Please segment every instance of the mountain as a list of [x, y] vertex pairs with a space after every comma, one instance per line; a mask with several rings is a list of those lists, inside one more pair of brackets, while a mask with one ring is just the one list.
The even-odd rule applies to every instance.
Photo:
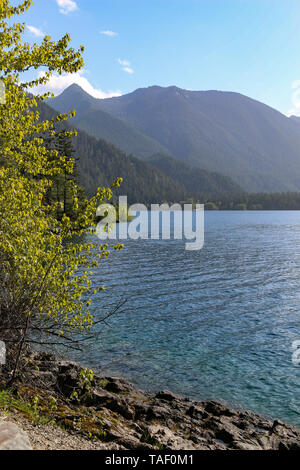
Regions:
[[300, 116], [298, 116], [292, 115], [291, 117], [290, 115], [290, 120], [291, 120], [296, 123], [299, 124], [300, 124]]
[[[212, 173], [195, 168], [181, 161], [164, 154], [157, 154], [146, 161], [127, 155], [112, 144], [102, 139], [97, 139], [82, 130], [77, 130], [77, 137], [73, 139], [73, 144], [78, 160], [78, 167], [81, 183], [89, 196], [94, 194], [98, 186], [108, 186], [118, 177], [123, 177], [123, 182], [120, 189], [114, 189], [114, 194], [128, 195], [128, 203], [149, 203], [176, 202], [183, 201], [191, 197], [196, 199], [203, 195], [216, 197], [218, 194], [241, 193], [242, 189], [228, 178], [216, 173]], [[39, 107], [41, 119], [51, 119], [58, 113], [45, 103], [41, 103]], [[76, 122], [69, 120], [66, 126], [71, 129]]]
[[80, 180], [89, 195], [94, 194], [98, 186], [106, 187], [111, 185], [116, 178], [122, 177], [123, 181], [120, 188], [114, 188], [113, 193], [115, 196], [122, 195], [127, 195], [129, 204], [138, 203], [150, 204], [154, 203], [182, 201], [188, 197], [188, 193], [183, 185], [163, 173], [149, 163], [132, 156], [128, 156], [123, 152], [111, 144], [106, 142], [102, 139], [98, 140], [90, 136], [83, 131], [79, 131], [77, 136], [74, 140], [74, 146], [79, 163]]
[[[154, 203], [182, 201], [190, 196], [183, 185], [169, 177], [155, 167], [143, 160], [127, 155], [113, 145], [101, 139], [97, 139], [87, 134], [85, 131], [77, 130], [77, 136], [73, 138], [73, 144], [79, 172], [80, 182], [89, 196], [94, 194], [99, 186], [106, 187], [110, 186], [117, 177], [123, 177], [123, 182], [120, 188], [114, 188], [113, 192], [114, 196], [123, 195], [127, 195], [129, 204], [140, 202], [147, 204]], [[45, 103], [39, 103], [40, 120], [52, 119], [58, 113]], [[58, 126], [61, 128], [74, 128], [71, 120]]]
[[157, 152], [169, 153], [167, 149], [156, 141], [142, 133], [127, 123], [98, 108], [98, 101], [88, 94], [77, 85], [73, 84], [57, 97], [49, 101], [50, 105], [59, 112], [66, 112], [76, 108], [76, 115], [73, 121], [76, 126], [85, 131], [90, 135], [110, 142], [128, 154], [132, 154], [142, 158], [146, 158]]
[[240, 194], [244, 192], [241, 187], [230, 178], [216, 172], [211, 172], [200, 169], [190, 164], [176, 158], [167, 155], [157, 154], [147, 159], [147, 162], [158, 169], [163, 173], [183, 185], [188, 193], [193, 195], [196, 200], [201, 200], [203, 196], [207, 197], [211, 196], [215, 198], [219, 196], [223, 197], [227, 194]]
[[[100, 100], [84, 95], [78, 109], [87, 120], [91, 109], [105, 112], [126, 124], [159, 143], [173, 156], [206, 170], [219, 172], [232, 178], [248, 191], [300, 191], [300, 127], [298, 123], [266, 105], [238, 93], [214, 91], [189, 91], [174, 87], [152, 87], [141, 89], [120, 97]], [[76, 97], [73, 88], [67, 90], [53, 101], [55, 106], [60, 102], [64, 102], [64, 110], [77, 106]], [[134, 153], [140, 157], [146, 157], [141, 153]], [[167, 152], [157, 151], [151, 154]]]

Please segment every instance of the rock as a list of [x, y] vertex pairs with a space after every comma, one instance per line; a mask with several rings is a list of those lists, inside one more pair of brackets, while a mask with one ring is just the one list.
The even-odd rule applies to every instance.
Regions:
[[124, 435], [119, 438], [118, 443], [125, 447], [127, 450], [144, 451], [150, 450], [154, 448], [149, 444], [145, 442], [142, 442], [138, 439], [134, 437], [127, 434], [128, 435]]
[[80, 374], [81, 368], [78, 364], [71, 362], [60, 362], [59, 365], [59, 369], [57, 379], [57, 384], [58, 390], [66, 396], [69, 397], [74, 390], [78, 387], [78, 383], [80, 378]]
[[226, 406], [214, 401], [210, 401], [206, 402], [204, 407], [206, 412], [215, 416], [219, 416], [223, 415], [228, 416], [235, 416], [237, 413], [233, 410], [230, 409]]
[[116, 377], [105, 377], [105, 379], [108, 382], [105, 387], [105, 390], [115, 393], [131, 393], [135, 391], [136, 389], [128, 382], [124, 379]]
[[196, 419], [204, 418], [208, 417], [208, 415], [203, 409], [196, 405], [192, 405], [187, 409], [186, 414], [189, 416]]
[[284, 426], [284, 423], [281, 421], [277, 419], [275, 420], [274, 421], [272, 427], [274, 429], [278, 426]]
[[167, 390], [163, 390], [159, 392], [154, 396], [157, 398], [161, 400], [172, 401], [179, 399], [179, 396], [178, 396], [171, 392]]
[[172, 412], [171, 410], [164, 406], [159, 406], [155, 405], [153, 406], [149, 406], [147, 410], [146, 420], [155, 420], [153, 419], [165, 421], [169, 417]]
[[0, 422], [0, 450], [32, 450], [27, 434], [18, 428], [15, 424], [7, 422]]
[[140, 419], [141, 420], [145, 419], [145, 415], [146, 417], [149, 413], [149, 409], [152, 408], [148, 406], [150, 405], [140, 402], [138, 402], [134, 404], [135, 413], [136, 419]]
[[114, 395], [104, 390], [100, 390], [96, 389], [97, 390], [93, 390], [87, 394], [82, 398], [84, 404], [88, 406], [93, 406], [96, 408], [100, 408], [105, 407], [107, 403], [113, 399], [114, 399]]
[[57, 380], [56, 376], [53, 372], [44, 370], [34, 370], [30, 371], [30, 376], [28, 373], [28, 378], [33, 379], [36, 387], [44, 387], [51, 388], [55, 386]]
[[48, 362], [46, 363], [53, 362], [57, 363], [55, 355], [51, 353], [47, 352], [41, 352], [36, 354], [35, 360], [43, 362]]
[[185, 439], [166, 427], [161, 425], [152, 425], [148, 427], [148, 431], [150, 438], [152, 442], [156, 442], [161, 445], [167, 450], [195, 450], [195, 447], [192, 441]]
[[119, 414], [125, 418], [129, 420], [133, 420], [135, 416], [135, 412], [133, 408], [123, 399], [118, 397], [113, 397], [112, 399], [108, 400], [106, 404], [105, 403], [106, 408]]
[[[69, 416], [64, 410], [62, 418], [59, 414], [57, 418], [71, 423], [70, 429], [73, 429], [75, 416], [81, 416], [81, 407], [91, 407], [85, 418], [93, 430], [99, 425], [101, 431], [105, 430], [105, 442], [121, 448], [134, 450], [153, 449], [187, 450], [191, 449], [222, 450], [300, 450], [300, 430], [278, 420], [274, 421], [246, 410], [231, 408], [215, 401], [195, 401], [182, 398], [168, 390], [162, 390], [155, 394], [140, 391], [126, 380], [118, 377], [95, 377], [90, 386], [80, 391], [78, 401], [70, 404]], [[54, 395], [58, 391], [58, 399], [63, 394], [62, 401], [78, 388], [82, 368], [76, 363], [55, 361], [52, 355], [36, 353], [34, 360], [30, 360], [30, 369], [35, 385], [39, 384], [41, 389]]]
[[71, 361], [60, 361], [59, 363], [58, 361], [59, 374], [65, 374], [70, 372], [71, 371], [76, 371], [78, 375], [82, 369], [82, 367], [76, 363]]
[[51, 372], [54, 374], [58, 374], [59, 370], [59, 367], [57, 363], [52, 361], [44, 361], [37, 364], [40, 371]]
[[135, 410], [133, 409], [125, 398], [117, 396], [105, 390], [101, 390], [96, 389], [91, 391], [82, 398], [84, 404], [88, 406], [92, 406], [97, 409], [101, 409], [105, 408], [119, 414], [125, 418], [131, 420], [133, 420], [135, 416]]
[[234, 441], [232, 444], [231, 448], [233, 449], [240, 450], [261, 450], [261, 447], [259, 443], [249, 439], [249, 440], [238, 441]]

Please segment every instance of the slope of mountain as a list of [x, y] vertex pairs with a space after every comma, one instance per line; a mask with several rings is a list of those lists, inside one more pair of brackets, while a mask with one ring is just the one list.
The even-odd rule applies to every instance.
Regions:
[[74, 146], [79, 162], [80, 180], [89, 195], [94, 194], [98, 186], [110, 186], [117, 177], [122, 177], [123, 181], [120, 188], [116, 188], [112, 191], [115, 196], [122, 195], [127, 195], [129, 203], [143, 203], [148, 204], [155, 203], [180, 201], [184, 200], [188, 197], [188, 193], [183, 185], [169, 177], [150, 164], [142, 160], [132, 156], [128, 156], [117, 148], [103, 140], [98, 140], [90, 136], [81, 130], [74, 141]]
[[[106, 187], [111, 185], [116, 178], [123, 177], [123, 182], [120, 188], [115, 188], [113, 192], [116, 197], [118, 194], [127, 195], [129, 204], [140, 202], [145, 204], [154, 203], [160, 203], [166, 201], [171, 202], [185, 200], [189, 195], [184, 186], [180, 183], [167, 176], [157, 168], [142, 160], [126, 154], [111, 144], [101, 139], [97, 139], [89, 135], [82, 130], [78, 130], [77, 137], [73, 139], [73, 144], [76, 158], [78, 159], [78, 167], [80, 178], [80, 182], [89, 196], [94, 194], [99, 186]], [[44, 103], [40, 103], [39, 110], [41, 119], [51, 119], [58, 113]], [[60, 127], [73, 128], [71, 120], [67, 123], [63, 123]]]
[[[157, 141], [174, 156], [206, 170], [216, 171], [231, 177], [249, 191], [300, 191], [300, 128], [296, 122], [264, 104], [237, 93], [213, 91], [200, 92], [183, 90], [176, 87], [165, 88], [154, 86], [144, 89], [139, 89], [132, 93], [120, 97], [101, 100], [85, 97], [80, 106], [86, 106], [85, 101], [89, 100], [89, 109], [102, 110], [130, 125], [143, 134]], [[74, 93], [67, 90], [56, 100], [64, 101], [66, 107], [76, 107], [77, 103], [73, 97]]]
[[[143, 160], [127, 155], [113, 145], [101, 139], [97, 139], [83, 131], [78, 129], [78, 134], [73, 143], [76, 154], [81, 183], [84, 187], [88, 195], [94, 194], [98, 186], [108, 186], [118, 177], [123, 177], [123, 182], [120, 189], [114, 190], [114, 194], [127, 195], [130, 203], [140, 202], [145, 203], [179, 202], [191, 197], [197, 199], [203, 195], [216, 197], [221, 194], [243, 193], [242, 189], [235, 183], [231, 179], [217, 173], [213, 173], [195, 168], [188, 164], [164, 154], [157, 154], [148, 161]], [[42, 103], [39, 110], [42, 119], [51, 119], [58, 113], [46, 104]], [[67, 126], [72, 128], [73, 120], [68, 122]]]
[[145, 158], [157, 152], [163, 152], [168, 153], [167, 149], [156, 141], [149, 137], [142, 134], [139, 130], [134, 128], [130, 125], [100, 109], [99, 108], [96, 100], [88, 94], [77, 85], [73, 84], [60, 95], [49, 102], [54, 109], [60, 112], [66, 112], [76, 108], [76, 115], [73, 122], [79, 128], [85, 131], [90, 135], [110, 142], [128, 154], [132, 154], [142, 158]]
[[296, 124], [300, 124], [300, 116], [298, 116], [292, 115], [291, 117], [290, 115], [290, 120], [293, 120], [291, 121], [298, 123]]
[[244, 192], [241, 187], [230, 178], [216, 172], [211, 172], [200, 169], [190, 164], [176, 158], [167, 155], [157, 154], [147, 159], [147, 162], [159, 169], [161, 172], [182, 184], [189, 193], [194, 195], [195, 199], [201, 200], [201, 195], [212, 196], [217, 199], [218, 195], [224, 196], [227, 194], [240, 194]]

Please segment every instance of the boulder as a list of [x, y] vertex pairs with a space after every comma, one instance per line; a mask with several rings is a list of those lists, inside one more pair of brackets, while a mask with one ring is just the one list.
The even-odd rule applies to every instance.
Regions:
[[194, 446], [192, 441], [185, 439], [174, 432], [168, 428], [164, 426], [155, 424], [148, 427], [149, 436], [152, 442], [156, 442], [163, 446], [167, 450], [195, 450], [195, 446]]
[[87, 406], [92, 406], [96, 408], [101, 408], [105, 407], [107, 403], [114, 399], [114, 395], [109, 392], [102, 390], [93, 389], [83, 397], [82, 398], [82, 402]]
[[0, 422], [0, 450], [32, 450], [27, 434], [16, 426], [15, 424], [8, 422]]
[[64, 394], [64, 395], [69, 397], [74, 390], [78, 387], [78, 383], [80, 378], [80, 374], [81, 368], [78, 364], [71, 362], [59, 362], [59, 370], [57, 378], [57, 384], [58, 390]]
[[105, 389], [110, 392], [118, 394], [119, 393], [127, 394], [136, 392], [136, 389], [129, 382], [124, 379], [116, 377], [104, 377], [107, 382]]
[[168, 401], [173, 401], [179, 399], [179, 396], [167, 390], [162, 390], [157, 393], [155, 397], [158, 399]]

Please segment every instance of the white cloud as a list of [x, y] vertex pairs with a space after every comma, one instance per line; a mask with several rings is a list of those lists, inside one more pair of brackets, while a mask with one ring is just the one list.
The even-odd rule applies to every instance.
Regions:
[[292, 103], [293, 107], [288, 113], [289, 116], [293, 115], [300, 116], [300, 80], [295, 80], [292, 84], [292, 91], [293, 89], [292, 96]]
[[[121, 92], [119, 90], [115, 91], [105, 92], [103, 90], [94, 88], [90, 83], [83, 75], [85, 71], [81, 71], [73, 74], [53, 75], [47, 84], [43, 86], [41, 85], [29, 90], [35, 94], [49, 92], [53, 93], [56, 96], [63, 92], [67, 88], [72, 84], [76, 84], [78, 85], [89, 94], [94, 97], [100, 99], [108, 98], [112, 97], [121, 96]], [[37, 75], [40, 77], [44, 75], [44, 72], [41, 72]]]
[[46, 35], [38, 28], [30, 25], [26, 25], [27, 28], [30, 33], [37, 37], [43, 37]]
[[129, 74], [133, 74], [134, 72], [134, 70], [129, 66], [131, 65], [129, 61], [125, 60], [118, 59], [118, 63], [122, 66], [122, 70], [128, 73]]
[[130, 62], [125, 60], [118, 59], [118, 63], [123, 66], [130, 66]]
[[133, 74], [134, 72], [134, 70], [132, 68], [128, 67], [123, 67], [123, 69], [121, 69], [129, 74]]
[[118, 36], [118, 33], [110, 30], [103, 30], [99, 32], [103, 35], [105, 35], [110, 37], [114, 37]]
[[71, 13], [72, 12], [78, 9], [77, 3], [73, 0], [56, 0], [57, 4], [58, 4], [60, 13], [65, 14]]

